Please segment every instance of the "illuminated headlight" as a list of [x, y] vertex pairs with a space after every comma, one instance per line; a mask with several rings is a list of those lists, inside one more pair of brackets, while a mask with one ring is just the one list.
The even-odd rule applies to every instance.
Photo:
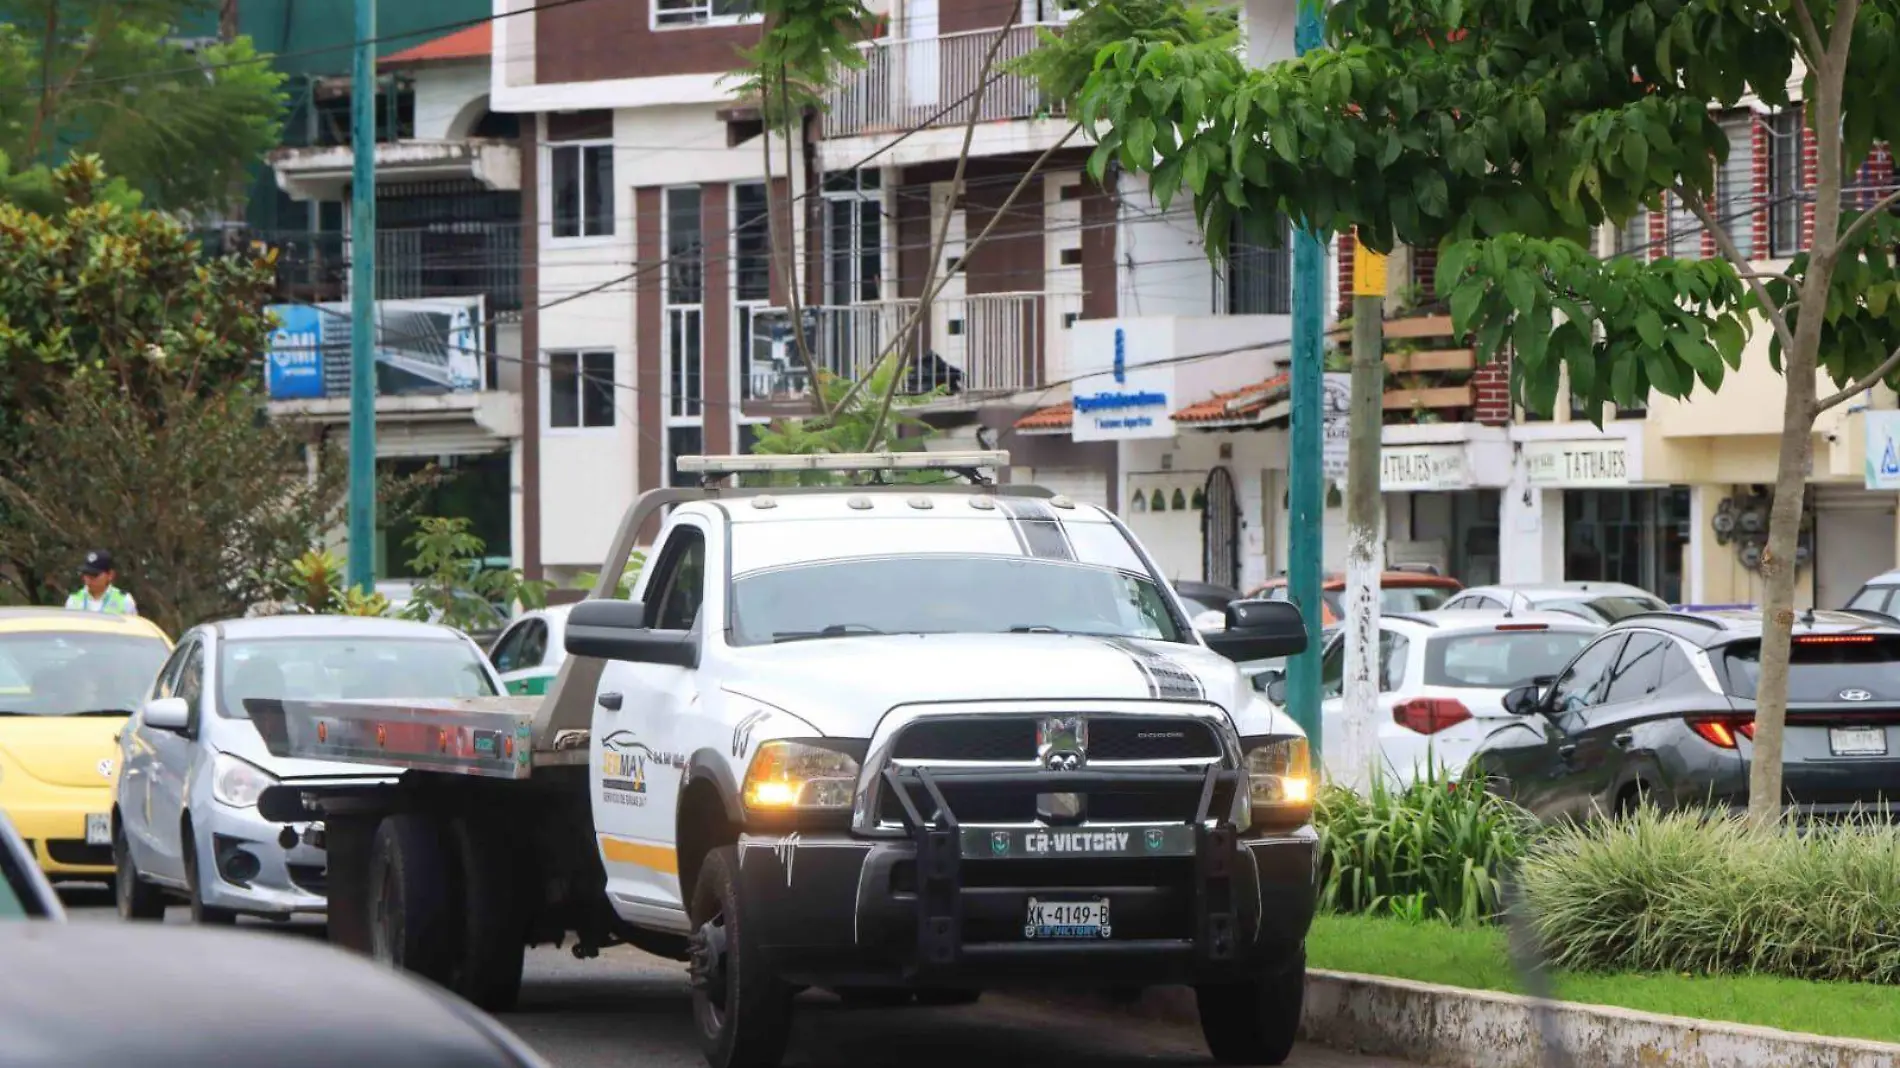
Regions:
[[751, 762], [743, 789], [744, 805], [750, 811], [762, 814], [808, 812], [841, 812], [850, 810], [860, 766], [852, 755], [803, 742], [781, 740], [764, 742]]
[[220, 753], [214, 759], [212, 790], [214, 798], [225, 805], [241, 808], [254, 806], [264, 790], [277, 784], [278, 779], [252, 764], [227, 754]]
[[1255, 824], [1274, 824], [1303, 823], [1310, 817], [1314, 793], [1314, 782], [1308, 741], [1303, 737], [1288, 737], [1267, 740], [1248, 750], [1246, 756], [1250, 805]]

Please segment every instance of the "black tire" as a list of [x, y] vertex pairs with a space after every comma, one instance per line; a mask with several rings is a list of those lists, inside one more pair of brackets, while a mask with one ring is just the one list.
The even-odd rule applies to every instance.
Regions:
[[114, 890], [118, 915], [124, 921], [162, 921], [166, 910], [166, 902], [160, 891], [142, 879], [132, 858], [122, 828], [114, 824], [112, 845], [115, 865]]
[[915, 994], [911, 990], [893, 987], [839, 987], [832, 991], [847, 1007], [866, 1009], [893, 1008], [908, 1006], [913, 1003], [914, 998], [921, 998], [921, 993]]
[[916, 992], [915, 997], [917, 1005], [928, 1007], [958, 1007], [976, 1004], [982, 996], [982, 991], [974, 989], [924, 989]]
[[693, 983], [693, 1009], [703, 1054], [710, 1068], [775, 1068], [781, 1062], [788, 1041], [792, 1009], [791, 989], [770, 971], [766, 961], [750, 941], [739, 894], [737, 848], [725, 845], [710, 852], [701, 866], [691, 901], [690, 916], [695, 928], [689, 942]]
[[423, 815], [401, 814], [384, 818], [375, 830], [369, 865], [369, 917], [371, 957], [388, 966], [403, 969], [445, 987], [451, 987], [460, 923], [458, 903], [450, 891], [453, 857], [439, 823]]
[[234, 910], [206, 905], [203, 898], [202, 881], [198, 863], [198, 849], [193, 830], [188, 820], [182, 827], [181, 840], [187, 887], [187, 896], [192, 924], [213, 926], [230, 926], [235, 924], [238, 914]]
[[1299, 953], [1278, 972], [1269, 973], [1248, 982], [1200, 986], [1195, 989], [1202, 1032], [1213, 1057], [1221, 1063], [1243, 1065], [1281, 1065], [1288, 1058], [1295, 1042], [1302, 1011], [1305, 976], [1305, 955], [1303, 945]]
[[462, 864], [462, 921], [461, 942], [449, 985], [454, 992], [489, 1013], [512, 1010], [520, 994], [526, 946], [526, 924], [513, 853], [502, 832], [489, 825], [458, 818], [453, 825], [454, 842]]

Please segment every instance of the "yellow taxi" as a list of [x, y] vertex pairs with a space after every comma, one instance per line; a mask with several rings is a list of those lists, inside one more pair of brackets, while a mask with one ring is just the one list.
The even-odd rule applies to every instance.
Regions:
[[146, 619], [53, 608], [0, 608], [0, 807], [34, 853], [42, 870], [54, 881], [109, 879], [113, 873], [111, 814], [118, 771], [117, 736], [146, 695], [173, 648], [170, 638]]

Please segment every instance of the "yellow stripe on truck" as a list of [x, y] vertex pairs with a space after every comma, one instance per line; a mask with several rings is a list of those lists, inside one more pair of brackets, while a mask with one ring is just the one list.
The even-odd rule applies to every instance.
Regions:
[[609, 862], [630, 864], [668, 875], [678, 875], [677, 853], [673, 848], [636, 842], [603, 834], [598, 836], [604, 858]]

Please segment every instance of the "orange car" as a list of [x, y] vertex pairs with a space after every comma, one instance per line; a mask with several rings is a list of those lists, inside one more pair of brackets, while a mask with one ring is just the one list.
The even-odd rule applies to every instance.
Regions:
[[[1464, 587], [1454, 578], [1420, 571], [1385, 571], [1380, 578], [1381, 612], [1415, 612], [1436, 609]], [[1323, 627], [1330, 628], [1343, 618], [1343, 596], [1347, 583], [1343, 575], [1332, 575], [1322, 582]], [[1247, 594], [1250, 599], [1287, 600], [1287, 578], [1280, 575]]]

